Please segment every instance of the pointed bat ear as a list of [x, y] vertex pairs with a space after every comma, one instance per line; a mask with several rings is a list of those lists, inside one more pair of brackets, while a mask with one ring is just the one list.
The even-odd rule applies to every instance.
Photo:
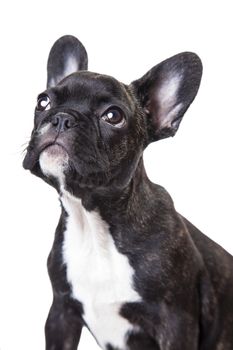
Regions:
[[81, 42], [76, 38], [74, 36], [66, 35], [57, 40], [52, 47], [48, 57], [47, 70], [47, 88], [54, 87], [62, 80], [69, 75], [80, 70], [87, 70], [88, 62], [87, 52]]
[[166, 60], [154, 67], [140, 79], [133, 82], [131, 85], [139, 101], [147, 116], [148, 128], [149, 142], [155, 141], [164, 138], [175, 135], [184, 114], [196, 96], [200, 84], [202, 73], [202, 64], [199, 58], [195, 53], [185, 52], [174, 56]]

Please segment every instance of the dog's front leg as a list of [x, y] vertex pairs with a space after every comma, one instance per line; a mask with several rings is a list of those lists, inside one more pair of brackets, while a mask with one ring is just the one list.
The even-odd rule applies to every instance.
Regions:
[[46, 323], [45, 327], [46, 345], [46, 350], [76, 350], [80, 339], [82, 327], [82, 323], [81, 316], [79, 312], [75, 306], [64, 300], [64, 298], [54, 298]]
[[187, 322], [187, 326], [178, 324], [178, 320], [174, 322], [174, 324], [172, 320], [169, 326], [164, 326], [162, 331], [157, 333], [156, 339], [159, 345], [160, 350], [199, 350], [199, 336], [197, 328], [195, 324], [188, 326], [188, 319]]
[[163, 302], [153, 303], [154, 302], [146, 303], [128, 303], [123, 306], [120, 313], [127, 319], [139, 327], [139, 332], [131, 334], [129, 338], [129, 346], [130, 350], [148, 349], [171, 350], [198, 350], [199, 348], [200, 337], [199, 326], [198, 311], [185, 309], [185, 305], [181, 308], [180, 306], [176, 307], [176, 305], [167, 305]]

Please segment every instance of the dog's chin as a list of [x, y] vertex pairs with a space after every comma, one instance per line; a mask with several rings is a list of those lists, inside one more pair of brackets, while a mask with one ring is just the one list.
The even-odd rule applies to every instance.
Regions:
[[69, 162], [69, 157], [67, 152], [62, 146], [55, 144], [56, 145], [51, 145], [44, 149], [41, 153], [39, 157], [39, 162], [42, 173], [46, 176], [50, 177], [54, 177], [61, 182], [62, 182], [64, 178], [64, 174], [69, 165], [68, 160]]
[[86, 169], [83, 163], [80, 167], [80, 160], [70, 155], [64, 146], [59, 144], [53, 144], [48, 146], [40, 153], [39, 158], [39, 166], [42, 173], [49, 181], [47, 181], [55, 187], [61, 192], [65, 190], [80, 197], [80, 190], [88, 190], [101, 189], [109, 187], [111, 178], [109, 176], [108, 172], [104, 171], [98, 171], [93, 167], [92, 171]]

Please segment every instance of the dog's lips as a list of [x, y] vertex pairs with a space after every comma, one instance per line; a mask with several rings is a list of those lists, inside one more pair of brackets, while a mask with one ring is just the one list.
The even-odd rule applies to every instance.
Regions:
[[50, 155], [55, 157], [60, 155], [65, 152], [67, 155], [68, 153], [65, 147], [59, 143], [58, 142], [54, 142], [54, 143], [49, 144], [44, 147], [43, 148], [39, 153], [41, 154], [41, 153], [45, 151]]
[[32, 149], [29, 147], [28, 147], [26, 155], [23, 161], [23, 165], [24, 169], [28, 170], [32, 170], [37, 162], [38, 160], [39, 152], [36, 150]]

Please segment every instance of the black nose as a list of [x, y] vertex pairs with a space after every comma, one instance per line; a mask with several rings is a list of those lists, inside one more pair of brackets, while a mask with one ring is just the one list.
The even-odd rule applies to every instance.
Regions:
[[57, 131], [62, 132], [63, 132], [75, 126], [75, 121], [74, 117], [68, 114], [64, 113], [59, 113], [61, 114], [57, 114], [52, 117], [51, 124], [55, 127]]

